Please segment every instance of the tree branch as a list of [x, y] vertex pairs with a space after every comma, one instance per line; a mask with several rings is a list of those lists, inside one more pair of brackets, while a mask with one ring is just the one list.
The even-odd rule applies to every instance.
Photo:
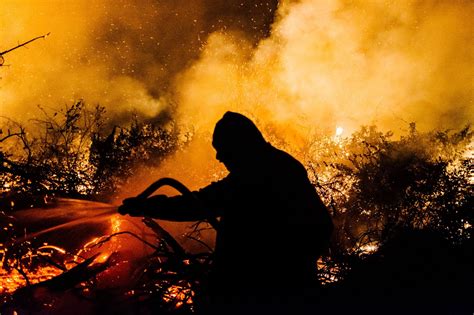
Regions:
[[47, 33], [47, 34], [40, 36], [36, 37], [18, 45], [14, 47], [9, 49], [2, 52], [0, 52], [0, 56], [2, 56], [12, 51], [21, 47], [23, 47], [27, 45], [32, 42], [42, 38], [45, 38], [50, 35], [50, 32]]

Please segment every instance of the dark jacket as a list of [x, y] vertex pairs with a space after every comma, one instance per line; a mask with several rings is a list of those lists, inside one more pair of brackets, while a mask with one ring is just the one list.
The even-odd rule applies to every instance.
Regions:
[[288, 154], [268, 144], [255, 160], [253, 165], [241, 171], [230, 172], [228, 176], [193, 193], [208, 211], [200, 211], [194, 199], [179, 196], [168, 198], [165, 202], [161, 202], [156, 211], [150, 210], [154, 217], [174, 221], [192, 221], [205, 219], [210, 213], [220, 218], [216, 242], [215, 257], [211, 279], [211, 286], [218, 290], [243, 291], [253, 288], [257, 289], [268, 288], [286, 290], [309, 283], [315, 276], [316, 260], [327, 247], [332, 228], [332, 223], [327, 210], [308, 179], [305, 168], [298, 161]]
[[270, 289], [285, 294], [292, 290], [308, 285], [314, 280], [316, 268], [316, 260], [327, 247], [333, 227], [331, 219], [326, 208], [308, 178], [307, 173], [303, 165], [290, 155], [274, 147], [265, 141], [261, 133], [251, 120], [240, 114], [229, 112], [217, 123], [213, 137], [213, 145], [217, 152], [217, 159], [224, 163], [230, 172], [228, 176], [193, 193], [197, 199], [181, 196], [163, 199], [157, 204], [149, 204], [151, 210], [147, 213], [156, 218], [175, 221], [191, 221], [202, 220], [211, 216], [220, 218], [217, 234], [214, 263], [210, 280], [211, 290], [225, 294], [245, 294], [254, 290], [258, 292]]

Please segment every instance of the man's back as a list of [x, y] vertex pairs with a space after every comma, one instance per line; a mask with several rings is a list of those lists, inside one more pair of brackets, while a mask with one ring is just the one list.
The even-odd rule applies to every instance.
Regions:
[[332, 226], [328, 213], [308, 179], [306, 171], [298, 161], [286, 153], [268, 145], [251, 164], [240, 171], [231, 172], [228, 177], [199, 191], [196, 196], [205, 204], [221, 215], [221, 222], [216, 242], [216, 255], [213, 281], [217, 287], [240, 291], [244, 291], [250, 288], [287, 290], [292, 287], [308, 284], [315, 273], [316, 260], [327, 243]]
[[148, 215], [160, 219], [176, 221], [193, 221], [220, 217], [220, 222], [218, 226], [214, 261], [209, 281], [211, 298], [223, 297], [224, 304], [226, 299], [250, 300], [256, 297], [287, 297], [306, 286], [310, 286], [316, 272], [316, 260], [327, 246], [333, 226], [328, 212], [309, 180], [305, 169], [302, 164], [288, 154], [271, 146], [251, 120], [238, 113], [227, 112], [216, 125], [213, 136], [213, 145], [216, 150], [216, 158], [225, 165], [229, 172], [227, 177], [194, 193], [196, 199], [189, 196], [166, 197], [157, 196], [144, 200], [131, 198], [125, 201], [121, 211], [133, 215]]

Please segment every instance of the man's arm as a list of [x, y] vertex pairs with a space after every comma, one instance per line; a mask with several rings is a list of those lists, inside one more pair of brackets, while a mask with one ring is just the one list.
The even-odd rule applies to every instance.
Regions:
[[165, 220], [182, 222], [187, 221], [196, 221], [208, 219], [208, 218], [220, 216], [219, 207], [226, 202], [231, 193], [231, 189], [228, 177], [205, 187], [189, 195], [169, 197], [162, 195], [153, 196], [145, 199], [137, 198], [129, 198], [124, 200], [122, 206], [119, 207], [119, 213], [124, 214], [128, 214], [132, 216], [147, 216], [158, 219]]
[[197, 221], [206, 219], [210, 214], [204, 210], [199, 201], [194, 196], [181, 196], [167, 197], [162, 195], [158, 195], [146, 199], [144, 203], [144, 216], [148, 216], [154, 218], [164, 220], [181, 222], [190, 221]]

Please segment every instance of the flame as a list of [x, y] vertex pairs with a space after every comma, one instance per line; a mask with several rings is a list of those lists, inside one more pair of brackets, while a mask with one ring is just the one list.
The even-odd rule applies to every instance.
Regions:
[[[467, 159], [474, 159], [474, 139], [468, 146], [468, 147], [464, 155], [464, 158]], [[474, 185], [474, 171], [472, 168], [468, 175], [468, 180], [471, 185]]]
[[120, 215], [116, 214], [118, 215], [114, 215], [111, 219], [111, 229], [112, 233], [115, 233], [120, 232], [121, 228], [121, 224], [122, 220], [121, 221]]
[[[5, 45], [29, 38], [31, 34], [52, 32], [48, 38], [37, 42], [27, 50], [20, 50], [8, 56], [11, 68], [2, 67], [0, 97], [1, 116], [31, 118], [42, 114], [31, 109], [32, 103], [55, 109], [83, 98], [88, 104], [104, 104], [111, 119], [110, 124], [126, 124], [133, 118], [133, 112], [147, 118], [166, 117], [168, 113], [184, 133], [188, 131], [193, 134], [195, 142], [163, 163], [161, 168], [136, 177], [144, 178], [170, 176], [182, 181], [193, 190], [222, 176], [224, 169], [215, 160], [210, 138], [214, 125], [226, 110], [239, 111], [253, 118], [269, 139], [284, 139], [290, 152], [296, 156], [308, 143], [309, 135], [316, 129], [332, 136], [335, 122], [342, 125], [347, 134], [364, 124], [375, 123], [385, 129], [400, 130], [399, 125], [405, 121], [417, 121], [420, 130], [436, 127], [456, 127], [472, 120], [474, 112], [470, 105], [473, 98], [471, 62], [472, 47], [466, 44], [471, 39], [472, 3], [463, 1], [377, 3], [372, 1], [278, 1], [273, 25], [260, 25], [267, 36], [255, 39], [253, 16], [231, 16], [226, 7], [219, 6], [214, 2], [166, 3], [148, 0], [138, 7], [133, 0], [105, 0], [97, 4], [84, 0], [63, 2], [54, 6], [43, 0], [31, 0], [26, 4], [16, 0], [5, 0], [0, 15], [0, 37]], [[220, 28], [207, 20], [209, 12], [224, 13], [219, 19]], [[244, 32], [234, 32], [231, 21], [252, 25]], [[149, 14], [143, 16], [141, 6], [147, 6]], [[89, 187], [78, 187], [82, 193]], [[176, 12], [171, 20], [168, 12]]]
[[[194, 26], [197, 22], [186, 17], [186, 10], [193, 10], [205, 16], [208, 8], [193, 3], [176, 9], [176, 19], [162, 32], [146, 27], [169, 17], [168, 7], [155, 4], [151, 17], [106, 0], [99, 5], [84, 1], [68, 1], [53, 6], [44, 1], [34, 0], [27, 2], [6, 0], [0, 14], [0, 36], [4, 42], [13, 42], [30, 37], [32, 32], [53, 30], [53, 34], [44, 41], [36, 42], [34, 47], [8, 55], [12, 68], [2, 67], [0, 97], [1, 116], [32, 118], [38, 114], [29, 110], [32, 104], [40, 103], [54, 108], [82, 97], [90, 103], [103, 103], [112, 115], [115, 123], [135, 111], [148, 118], [158, 117], [171, 108], [175, 119], [185, 131], [192, 130], [196, 140], [189, 147], [166, 160], [159, 169], [139, 178], [170, 176], [181, 179], [193, 189], [221, 176], [222, 168], [215, 161], [209, 139], [214, 125], [226, 110], [240, 111], [254, 118], [269, 139], [286, 139], [293, 152], [305, 146], [315, 126], [322, 126], [332, 138], [334, 122], [338, 122], [334, 137], [342, 155], [348, 155], [343, 149], [342, 135], [363, 124], [375, 122], [391, 129], [402, 121], [418, 120], [425, 129], [434, 126], [457, 126], [471, 120], [474, 112], [472, 108], [471, 65], [472, 46], [466, 45], [471, 37], [472, 2], [397, 2], [390, 5], [368, 1], [281, 1], [270, 35], [256, 43], [246, 34], [209, 30], [191, 54], [176, 38], [196, 37]], [[0, 291], [9, 292], [27, 283], [16, 269], [9, 273], [0, 269]], [[63, 272], [53, 267], [42, 267], [26, 274], [33, 284]], [[183, 303], [192, 294], [187, 287], [170, 286], [167, 298]], [[103, 239], [95, 236], [73, 255], [75, 264]], [[111, 234], [121, 231], [121, 220], [116, 216], [111, 219]], [[85, 151], [79, 162], [81, 173], [87, 172], [89, 155]], [[365, 244], [358, 249], [366, 254], [377, 250], [377, 244]], [[66, 255], [65, 249], [52, 245], [43, 245], [39, 250], [51, 250]], [[103, 254], [96, 259], [104, 263], [111, 254]], [[120, 247], [120, 243], [112, 238], [112, 249]], [[184, 36], [167, 36], [170, 29]], [[175, 56], [163, 63], [160, 59], [165, 55]], [[321, 149], [321, 154], [332, 154], [328, 147]], [[79, 192], [87, 192], [90, 186], [79, 187]], [[23, 258], [31, 259], [33, 254], [30, 250]], [[320, 180], [326, 181], [331, 176], [322, 174]], [[134, 46], [133, 38], [140, 38], [140, 44]], [[130, 0], [120, 0], [120, 4], [131, 4]], [[113, 25], [116, 18], [124, 27]], [[12, 183], [4, 183], [3, 188], [8, 189]], [[181, 34], [176, 29], [190, 29]], [[470, 228], [471, 224], [465, 221], [464, 228]], [[168, 86], [163, 91], [155, 86]]]
[[179, 308], [185, 304], [192, 304], [193, 302], [192, 297], [195, 293], [189, 288], [185, 287], [176, 285], [172, 285], [167, 288], [166, 292], [163, 297], [163, 301], [166, 303], [174, 303], [174, 308]]
[[378, 242], [371, 242], [361, 246], [357, 249], [360, 254], [368, 254], [376, 252], [378, 250], [379, 246]]
[[340, 280], [338, 276], [339, 273], [340, 275], [340, 267], [336, 265], [332, 266], [328, 265], [322, 258], [319, 258], [317, 262], [317, 268], [320, 272], [318, 274], [322, 285], [325, 285], [336, 282]]
[[[26, 286], [27, 282], [23, 275], [20, 274], [16, 269], [10, 272], [6, 272], [4, 269], [0, 269], [0, 295], [10, 294], [22, 287]], [[61, 269], [49, 266], [45, 266], [47, 267], [42, 267], [37, 270], [28, 271], [27, 274], [30, 284], [34, 284], [48, 280], [64, 272]]]
[[[78, 250], [76, 254], [72, 254], [73, 260], [69, 262], [66, 258], [70, 254], [64, 249], [58, 246], [52, 245], [45, 243], [41, 246], [37, 248], [37, 252], [42, 255], [51, 256], [51, 250], [56, 252], [65, 256], [65, 260], [64, 263], [67, 269], [74, 267], [83, 260], [83, 256], [103, 239], [100, 237], [95, 237], [87, 242]], [[16, 268], [9, 272], [3, 268], [0, 268], [0, 294], [11, 294], [16, 290], [27, 285], [27, 282], [24, 276]], [[59, 268], [51, 266], [42, 266], [37, 269], [27, 270], [22, 270], [28, 278], [29, 283], [32, 284], [38, 283], [52, 278], [64, 272], [65, 271]], [[113, 238], [111, 241], [113, 249], [108, 253], [100, 254], [94, 261], [94, 263], [105, 263], [109, 258], [111, 254], [118, 246]], [[120, 232], [121, 226], [120, 215], [116, 215], [111, 218], [111, 232], [114, 233]], [[3, 264], [9, 248], [4, 248], [4, 244], [0, 244], [0, 252], [2, 259], [1, 263]], [[29, 250], [23, 257], [17, 259], [31, 259], [33, 255], [33, 251]], [[9, 265], [16, 265], [16, 261], [10, 261]], [[12, 226], [11, 222], [9, 226], [10, 228]]]
[[105, 263], [108, 259], [110, 256], [110, 254], [103, 254], [99, 256], [93, 261], [96, 263]]
[[64, 249], [57, 246], [51, 245], [46, 245], [48, 244], [44, 245], [38, 248], [39, 250], [46, 249], [52, 249], [62, 254], [66, 254], [66, 251]]

